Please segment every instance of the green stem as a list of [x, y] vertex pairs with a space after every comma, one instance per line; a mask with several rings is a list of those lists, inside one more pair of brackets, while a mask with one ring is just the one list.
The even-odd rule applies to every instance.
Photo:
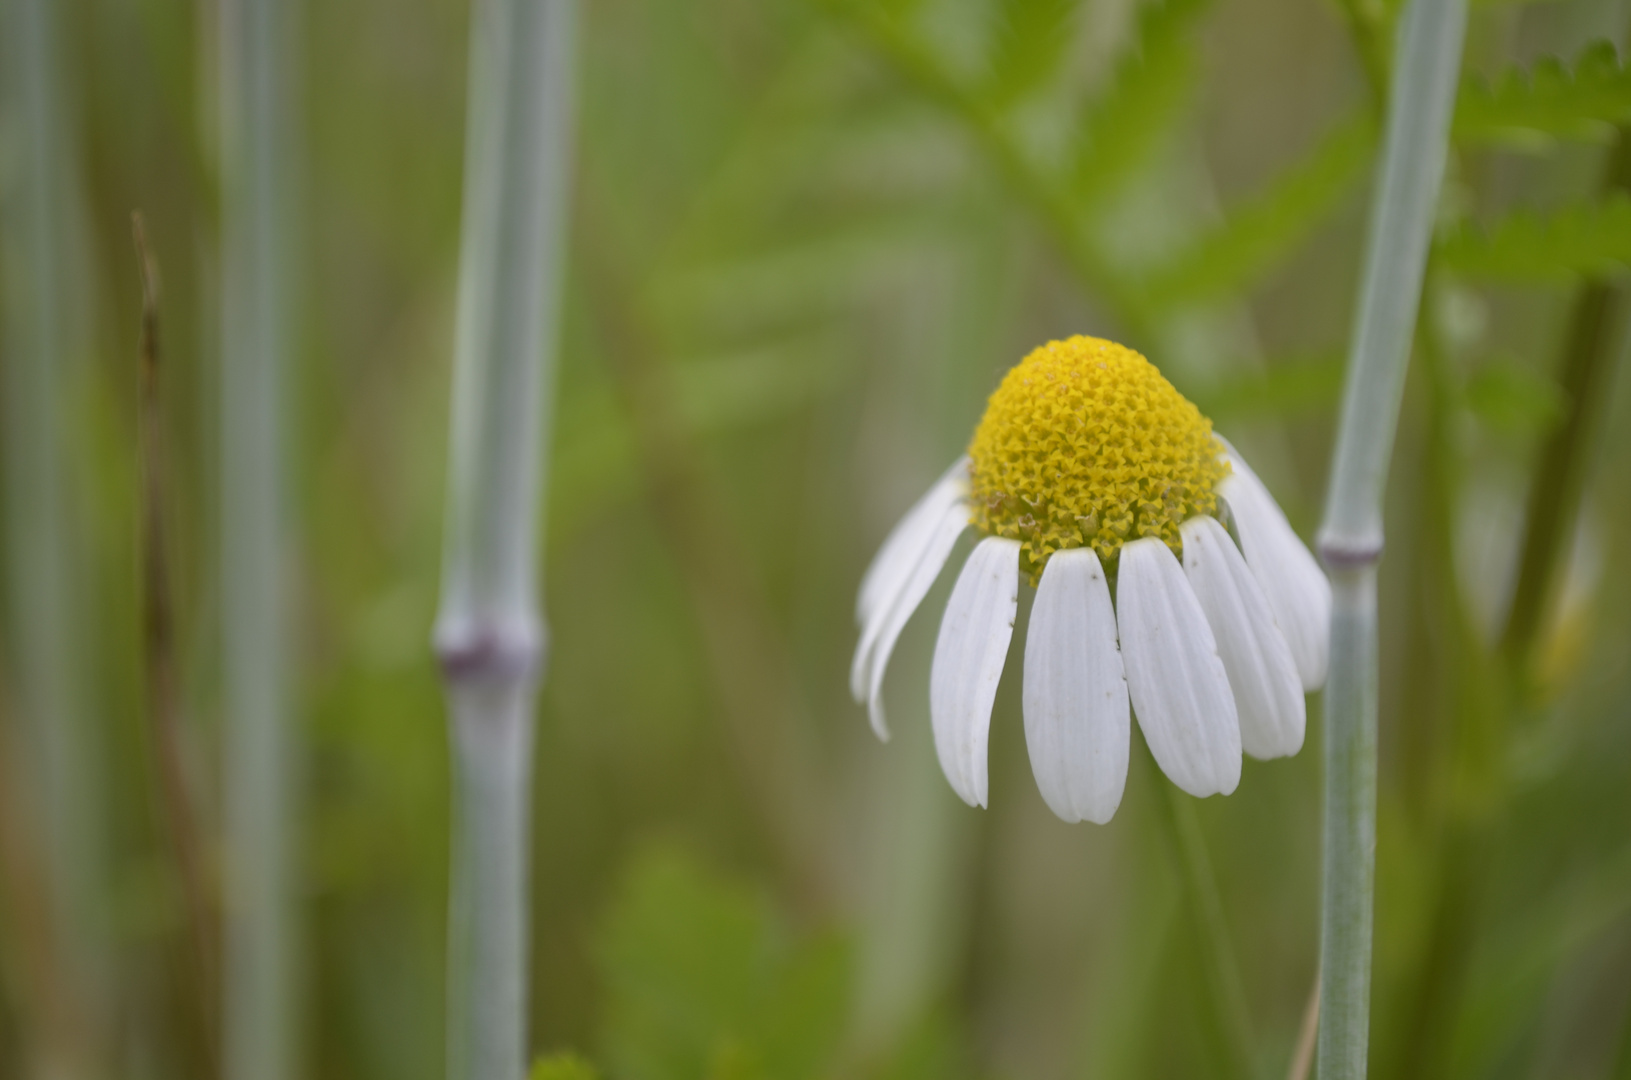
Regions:
[[1384, 154], [1374, 198], [1364, 274], [1325, 518], [1319, 537], [1320, 552], [1333, 578], [1330, 671], [1324, 698], [1326, 721], [1325, 851], [1322, 904], [1321, 1017], [1317, 1054], [1320, 1080], [1356, 1080], [1367, 1074], [1374, 880], [1378, 673], [1377, 568], [1383, 545], [1382, 504], [1444, 163], [1466, 20], [1466, 0], [1413, 0], [1402, 22], [1397, 63], [1392, 72]]
[[1326, 780], [1321, 953], [1321, 1016], [1317, 1052], [1319, 1077], [1350, 1080], [1365, 1077], [1367, 1063], [1373, 910], [1376, 787], [1377, 691], [1376, 581], [1374, 568], [1366, 571], [1334, 574], [1330, 672], [1325, 692], [1325, 764]]
[[229, 1080], [280, 1080], [298, 1071], [293, 1041], [293, 752], [288, 691], [283, 409], [286, 374], [294, 336], [290, 253], [293, 226], [290, 202], [294, 116], [288, 75], [296, 32], [290, 6], [277, 0], [228, 0], [221, 11], [222, 185], [221, 538], [223, 686], [223, 778], [225, 847], [222, 1070]]
[[[69, 449], [68, 389], [86, 342], [79, 328], [88, 322], [72, 272], [71, 220], [78, 183], [71, 112], [65, 107], [59, 29], [63, 6], [50, 0], [17, 0], [0, 4], [0, 104], [12, 135], [9, 189], [0, 192], [0, 296], [4, 357], [0, 361], [0, 467], [4, 468], [6, 643], [15, 680], [20, 777], [27, 786], [26, 810], [40, 825], [47, 891], [57, 937], [50, 951], [62, 960], [62, 986], [93, 1022], [100, 1019], [94, 1004], [104, 993], [103, 893], [102, 793], [85, 689], [90, 683], [78, 609], [76, 544], [70, 521], [76, 493]], [[79, 1047], [41, 1046], [41, 1053], [95, 1061], [103, 1038], [98, 1023]]]
[[447, 689], [457, 797], [449, 935], [448, 1072], [452, 1080], [522, 1080], [527, 1045], [528, 879], [534, 701], [545, 658], [545, 632], [539, 611], [536, 566], [544, 429], [548, 423], [571, 140], [574, 0], [478, 0], [473, 12], [459, 294], [443, 581], [434, 639]]
[[448, 1074], [451, 1080], [519, 1080], [525, 1073], [527, 1043], [528, 889], [535, 677], [454, 681], [448, 692], [452, 718], [452, 743], [458, 804], [452, 868], [452, 891], [449, 916], [449, 987]]

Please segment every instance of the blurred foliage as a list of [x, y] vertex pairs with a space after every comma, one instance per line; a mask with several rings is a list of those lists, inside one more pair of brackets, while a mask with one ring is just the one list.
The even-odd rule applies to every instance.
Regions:
[[1482, 367], [1468, 378], [1465, 389], [1468, 408], [1478, 420], [1505, 434], [1517, 435], [1550, 429], [1563, 417], [1567, 403], [1565, 394], [1555, 382], [1517, 363], [1496, 361]]
[[1325, 218], [1369, 163], [1375, 137], [1375, 121], [1366, 113], [1326, 134], [1302, 161], [1298, 161], [1251, 198], [1230, 209], [1224, 222], [1190, 243], [1189, 248], [1152, 273], [1142, 285], [1151, 302], [1163, 307], [1224, 299], [1277, 264]]
[[593, 1065], [575, 1054], [551, 1054], [551, 1057], [541, 1057], [532, 1064], [532, 1073], [529, 1080], [599, 1080], [600, 1076]]
[[[532, 1007], [535, 1048], [581, 1052], [540, 1060], [534, 1076], [559, 1079], [1283, 1076], [1299, 1037], [1317, 952], [1319, 722], [1297, 759], [1247, 765], [1237, 794], [1199, 803], [1175, 848], [1154, 770], [1135, 765], [1118, 819], [1105, 829], [1060, 825], [1036, 797], [1020, 732], [1018, 638], [992, 723], [990, 812], [968, 811], [943, 784], [925, 733], [929, 616], [907, 628], [887, 691], [897, 738], [880, 748], [845, 695], [854, 587], [883, 532], [962, 446], [1002, 371], [1041, 340], [1084, 331], [1144, 350], [1251, 457], [1306, 537], [1323, 492], [1397, 3], [1388, 0], [584, 0], [578, 166], [542, 577], [553, 645], [539, 718]], [[1612, 164], [1631, 91], [1618, 51], [1628, 13], [1614, 0], [1477, 7], [1394, 476], [1383, 578], [1383, 721], [1373, 1069], [1378, 1077], [1631, 1077], [1631, 574], [1631, 440], [1622, 349], [1631, 212]], [[304, 1054], [313, 1078], [424, 1080], [441, 1074], [448, 795], [444, 715], [427, 643], [437, 584], [469, 9], [461, 0], [305, 4], [300, 358], [291, 442], [304, 761]], [[100, 1077], [191, 1077], [179, 894], [159, 841], [136, 649], [135, 282], [127, 213], [142, 207], [163, 273], [173, 561], [190, 770], [211, 836], [216, 826], [216, 510], [215, 5], [73, 0], [61, 8], [84, 338], [66, 373], [76, 574], [87, 599], [82, 670], [102, 776], [104, 903], [83, 971], [54, 940], [36, 829], [21, 827], [32, 761], [0, 746], [0, 1076], [34, 1076], [54, 1046], [74, 1044]], [[1509, 633], [1511, 599], [1532, 562], [1547, 576], [1533, 632]], [[0, 206], [27, 158], [14, 110], [0, 112]], [[1558, 536], [1543, 542], [1526, 508], [1557, 491]], [[0, 727], [22, 730], [8, 686], [0, 677]], [[1212, 890], [1196, 899], [1194, 851]]]
[[700, 1076], [719, 1078], [785, 1077], [792, 1080], [828, 1074], [843, 1027], [851, 978], [849, 948], [840, 938], [822, 937], [791, 943], [762, 898], [750, 889], [711, 879], [692, 862], [675, 852], [655, 851], [636, 858], [601, 933], [599, 968], [607, 993], [604, 1043], [615, 1074], [637, 1080], [676, 1080]]
[[530, 1080], [598, 1080], [599, 1074], [587, 1061], [575, 1055], [555, 1055], [535, 1061], [530, 1074]]

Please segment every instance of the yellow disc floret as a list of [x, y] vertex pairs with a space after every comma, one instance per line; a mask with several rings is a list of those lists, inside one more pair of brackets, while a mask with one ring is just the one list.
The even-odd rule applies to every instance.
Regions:
[[1109, 341], [1079, 336], [1039, 347], [1012, 369], [992, 396], [970, 447], [973, 523], [987, 533], [1022, 541], [1022, 566], [1035, 580], [1053, 551], [1090, 545], [1108, 567], [1127, 540], [1154, 535], [1179, 553], [1181, 524], [1190, 517], [1216, 511], [1215, 487], [1230, 471], [1210, 422], [1139, 353]]

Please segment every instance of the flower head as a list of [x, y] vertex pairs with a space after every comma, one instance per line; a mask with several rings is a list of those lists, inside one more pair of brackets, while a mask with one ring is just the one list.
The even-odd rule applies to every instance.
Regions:
[[986, 747], [991, 709], [1011, 638], [1022, 571], [1037, 589], [1025, 646], [1023, 707], [1029, 755], [1043, 799], [1064, 820], [1107, 822], [1119, 804], [1125, 783], [1133, 711], [1158, 764], [1178, 786], [1197, 796], [1232, 792], [1239, 781], [1242, 751], [1266, 759], [1300, 750], [1306, 722], [1303, 693], [1323, 684], [1328, 641], [1330, 585], [1261, 482], [1196, 409], [1139, 353], [1100, 339], [1077, 337], [1038, 348], [1011, 371], [993, 395], [969, 450], [910, 511], [885, 541], [862, 583], [856, 612], [862, 631], [851, 674], [852, 693], [867, 704], [876, 733], [888, 738], [880, 699], [884, 673], [897, 638], [970, 524], [982, 535], [959, 576], [942, 619], [931, 674], [930, 705], [938, 757], [955, 791], [972, 806], [987, 803]]
[[1052, 552], [1090, 546], [1104, 563], [1112, 562], [1128, 540], [1156, 536], [1177, 553], [1183, 521], [1216, 511], [1216, 484], [1230, 471], [1210, 424], [1142, 355], [1113, 342], [1079, 336], [1038, 347], [1010, 371], [991, 398], [969, 449], [972, 523], [987, 534], [1021, 541], [1021, 557], [1034, 582]]

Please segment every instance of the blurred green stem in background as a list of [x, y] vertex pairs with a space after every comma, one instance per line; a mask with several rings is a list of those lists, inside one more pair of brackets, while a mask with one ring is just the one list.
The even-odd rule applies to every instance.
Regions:
[[1363, 279], [1325, 515], [1318, 546], [1333, 583], [1330, 672], [1324, 698], [1326, 722], [1326, 795], [1321, 950], [1321, 1016], [1317, 1055], [1320, 1080], [1356, 1080], [1367, 1075], [1376, 815], [1376, 744], [1378, 683], [1377, 570], [1383, 547], [1382, 504], [1445, 159], [1466, 20], [1466, 0], [1413, 0], [1402, 22], [1397, 64], [1393, 69], [1383, 159], [1374, 198]]
[[[1619, 286], [1614, 280], [1599, 278], [1586, 283], [1576, 300], [1557, 378], [1565, 396], [1565, 412], [1544, 444], [1529, 495], [1517, 580], [1500, 646], [1521, 695], [1533, 680], [1534, 653], [1574, 531], [1586, 484], [1588, 459], [1595, 447], [1600, 418], [1606, 410], [1614, 362], [1623, 348], [1623, 302], [1618, 302]], [[1608, 161], [1601, 189], [1606, 199], [1631, 188], [1631, 139], [1622, 128]]]
[[1184, 901], [1199, 944], [1205, 954], [1200, 960], [1209, 989], [1205, 999], [1213, 1014], [1209, 1017], [1218, 1051], [1216, 1075], [1244, 1080], [1254, 1075], [1253, 1060], [1254, 1041], [1247, 1006], [1247, 998], [1230, 939], [1221, 897], [1193, 798], [1166, 781], [1149, 753], [1138, 755], [1147, 763], [1146, 774], [1162, 793], [1162, 822], [1180, 867]]
[[[68, 398], [85, 312], [73, 285], [74, 204], [79, 188], [69, 110], [64, 106], [57, 4], [49, 0], [8, 0], [0, 5], [0, 64], [6, 124], [19, 138], [11, 159], [0, 166], [0, 228], [5, 262], [0, 267], [0, 302], [4, 312], [3, 440], [8, 601], [6, 635], [23, 760], [12, 774], [26, 784], [13, 806], [28, 798], [44, 849], [53, 940], [44, 946], [58, 959], [63, 996], [92, 1017], [98, 995], [104, 877], [100, 822], [103, 804], [83, 689], [88, 684], [90, 663], [76, 613], [77, 546], [70, 519], [75, 490], [68, 441]], [[93, 1064], [95, 1032], [78, 1031], [73, 1045], [43, 1045], [40, 1057], [70, 1078]]]
[[294, 849], [298, 801], [292, 794], [293, 755], [287, 651], [289, 554], [284, 479], [286, 379], [297, 325], [292, 277], [295, 84], [293, 6], [276, 0], [227, 0], [221, 10], [221, 174], [222, 324], [220, 523], [223, 677], [224, 912], [222, 1074], [233, 1080], [279, 1080], [299, 1073], [291, 997], [297, 954], [293, 929]]
[[463, 214], [442, 596], [434, 637], [447, 688], [457, 795], [449, 937], [448, 1070], [453, 1080], [519, 1080], [525, 1074], [528, 946], [527, 912], [534, 700], [545, 656], [545, 631], [538, 609], [535, 568], [544, 439], [552, 398], [560, 268], [570, 159], [575, 8], [573, 0], [481, 0], [472, 14]]

